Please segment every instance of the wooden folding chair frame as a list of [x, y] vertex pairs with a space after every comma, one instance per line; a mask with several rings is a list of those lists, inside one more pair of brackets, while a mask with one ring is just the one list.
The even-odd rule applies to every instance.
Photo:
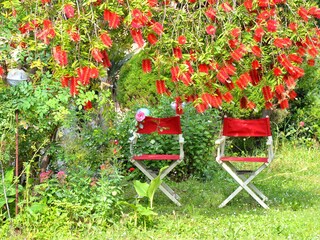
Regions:
[[[230, 128], [234, 128], [229, 131], [225, 125], [223, 127], [223, 133], [222, 137], [215, 142], [218, 146], [216, 160], [234, 179], [240, 186], [227, 198], [219, 205], [219, 209], [223, 207], [237, 195], [243, 189], [247, 191], [263, 208], [267, 209], [269, 208], [265, 203], [268, 199], [251, 181], [260, 173], [270, 164], [274, 157], [273, 148], [273, 143], [270, 126], [270, 122], [268, 117], [266, 118], [250, 120], [245, 120], [228, 118], [224, 118], [224, 124], [227, 121]], [[267, 157], [225, 157], [225, 144], [228, 137], [267, 137]], [[261, 163], [261, 166], [254, 170], [238, 170], [232, 162], [250, 162]], [[238, 135], [236, 131], [237, 124], [242, 128]], [[257, 123], [258, 127], [254, 128], [251, 128], [252, 125]]]
[[[161, 173], [160, 179], [165, 178], [177, 165], [183, 161], [184, 157], [184, 152], [183, 148], [184, 140], [181, 128], [180, 120], [180, 116], [176, 116], [167, 118], [156, 118], [147, 116], [142, 123], [138, 122], [138, 129], [129, 140], [130, 140], [130, 147], [131, 157], [130, 161], [146, 175], [148, 179], [153, 180], [157, 175], [144, 164], [143, 161], [155, 161], [159, 160], [174, 161]], [[145, 154], [138, 156], [134, 154], [134, 147], [138, 139], [140, 134], [148, 134], [155, 132], [159, 134], [173, 134], [178, 135], [179, 145], [180, 150], [179, 155], [150, 154]], [[171, 188], [163, 181], [162, 182], [159, 188], [167, 197], [177, 205], [181, 207], [181, 203], [179, 202], [180, 196]], [[171, 119], [174, 124], [170, 123]]]

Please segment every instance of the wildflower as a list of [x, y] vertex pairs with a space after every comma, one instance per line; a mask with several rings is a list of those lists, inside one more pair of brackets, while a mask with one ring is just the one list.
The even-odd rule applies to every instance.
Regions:
[[304, 127], [305, 123], [306, 122], [300, 121], [299, 125], [300, 127]]
[[133, 172], [135, 169], [136, 168], [133, 167], [129, 168], [129, 172]]
[[63, 181], [66, 177], [66, 175], [64, 171], [59, 171], [56, 176], [57, 176], [57, 177], [59, 181]]
[[141, 122], [145, 119], [145, 113], [142, 111], [138, 111], [135, 116], [136, 121]]
[[88, 110], [92, 108], [92, 104], [91, 101], [87, 101], [84, 106], [84, 110]]
[[40, 183], [42, 183], [49, 179], [52, 174], [52, 170], [47, 170], [49, 171], [41, 172], [40, 175]]

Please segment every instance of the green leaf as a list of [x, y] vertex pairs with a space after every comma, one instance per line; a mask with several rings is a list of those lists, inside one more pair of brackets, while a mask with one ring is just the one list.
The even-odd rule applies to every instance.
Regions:
[[137, 193], [140, 197], [147, 197], [147, 192], [149, 188], [149, 184], [147, 183], [143, 183], [138, 180], [135, 180], [134, 183], [134, 187]]
[[159, 172], [158, 176], [151, 181], [150, 185], [147, 190], [147, 196], [149, 199], [150, 203], [150, 207], [152, 210], [153, 205], [153, 201], [154, 195], [156, 191], [159, 187], [160, 186], [162, 181], [161, 178], [160, 178], [163, 171], [168, 168], [168, 166], [164, 166], [166, 167], [161, 168]]

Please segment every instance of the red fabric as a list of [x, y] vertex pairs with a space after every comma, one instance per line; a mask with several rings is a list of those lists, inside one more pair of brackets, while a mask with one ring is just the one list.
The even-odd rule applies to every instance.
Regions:
[[223, 123], [223, 135], [225, 136], [242, 137], [262, 137], [271, 136], [271, 133], [270, 122], [269, 118], [254, 119], [246, 120], [231, 118], [224, 118]]
[[178, 155], [166, 155], [158, 154], [160, 155], [143, 154], [145, 155], [135, 156], [134, 155], [133, 159], [138, 161], [141, 160], [179, 160], [180, 158], [180, 156]]
[[182, 133], [180, 121], [180, 116], [177, 116], [165, 118], [157, 118], [146, 116], [144, 120], [142, 122], [138, 122], [137, 128], [138, 127], [137, 133], [144, 134], [150, 134], [156, 132], [159, 134], [180, 134]]
[[268, 158], [264, 157], [221, 157], [220, 160], [222, 161], [226, 161], [226, 162], [230, 161], [241, 162], [261, 162], [266, 163], [268, 162]]

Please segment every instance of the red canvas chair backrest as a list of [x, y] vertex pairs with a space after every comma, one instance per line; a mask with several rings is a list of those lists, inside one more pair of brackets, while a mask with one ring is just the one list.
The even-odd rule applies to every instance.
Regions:
[[245, 120], [241, 119], [231, 118], [225, 117], [223, 121], [223, 134], [224, 136], [235, 137], [264, 137], [271, 136], [271, 131], [270, 122], [269, 118], [253, 119]]
[[176, 116], [164, 118], [158, 118], [147, 116], [146, 116], [144, 120], [142, 122], [138, 122], [137, 129], [138, 127], [137, 133], [144, 134], [150, 134], [156, 132], [159, 134], [182, 134], [180, 119], [180, 116]]

